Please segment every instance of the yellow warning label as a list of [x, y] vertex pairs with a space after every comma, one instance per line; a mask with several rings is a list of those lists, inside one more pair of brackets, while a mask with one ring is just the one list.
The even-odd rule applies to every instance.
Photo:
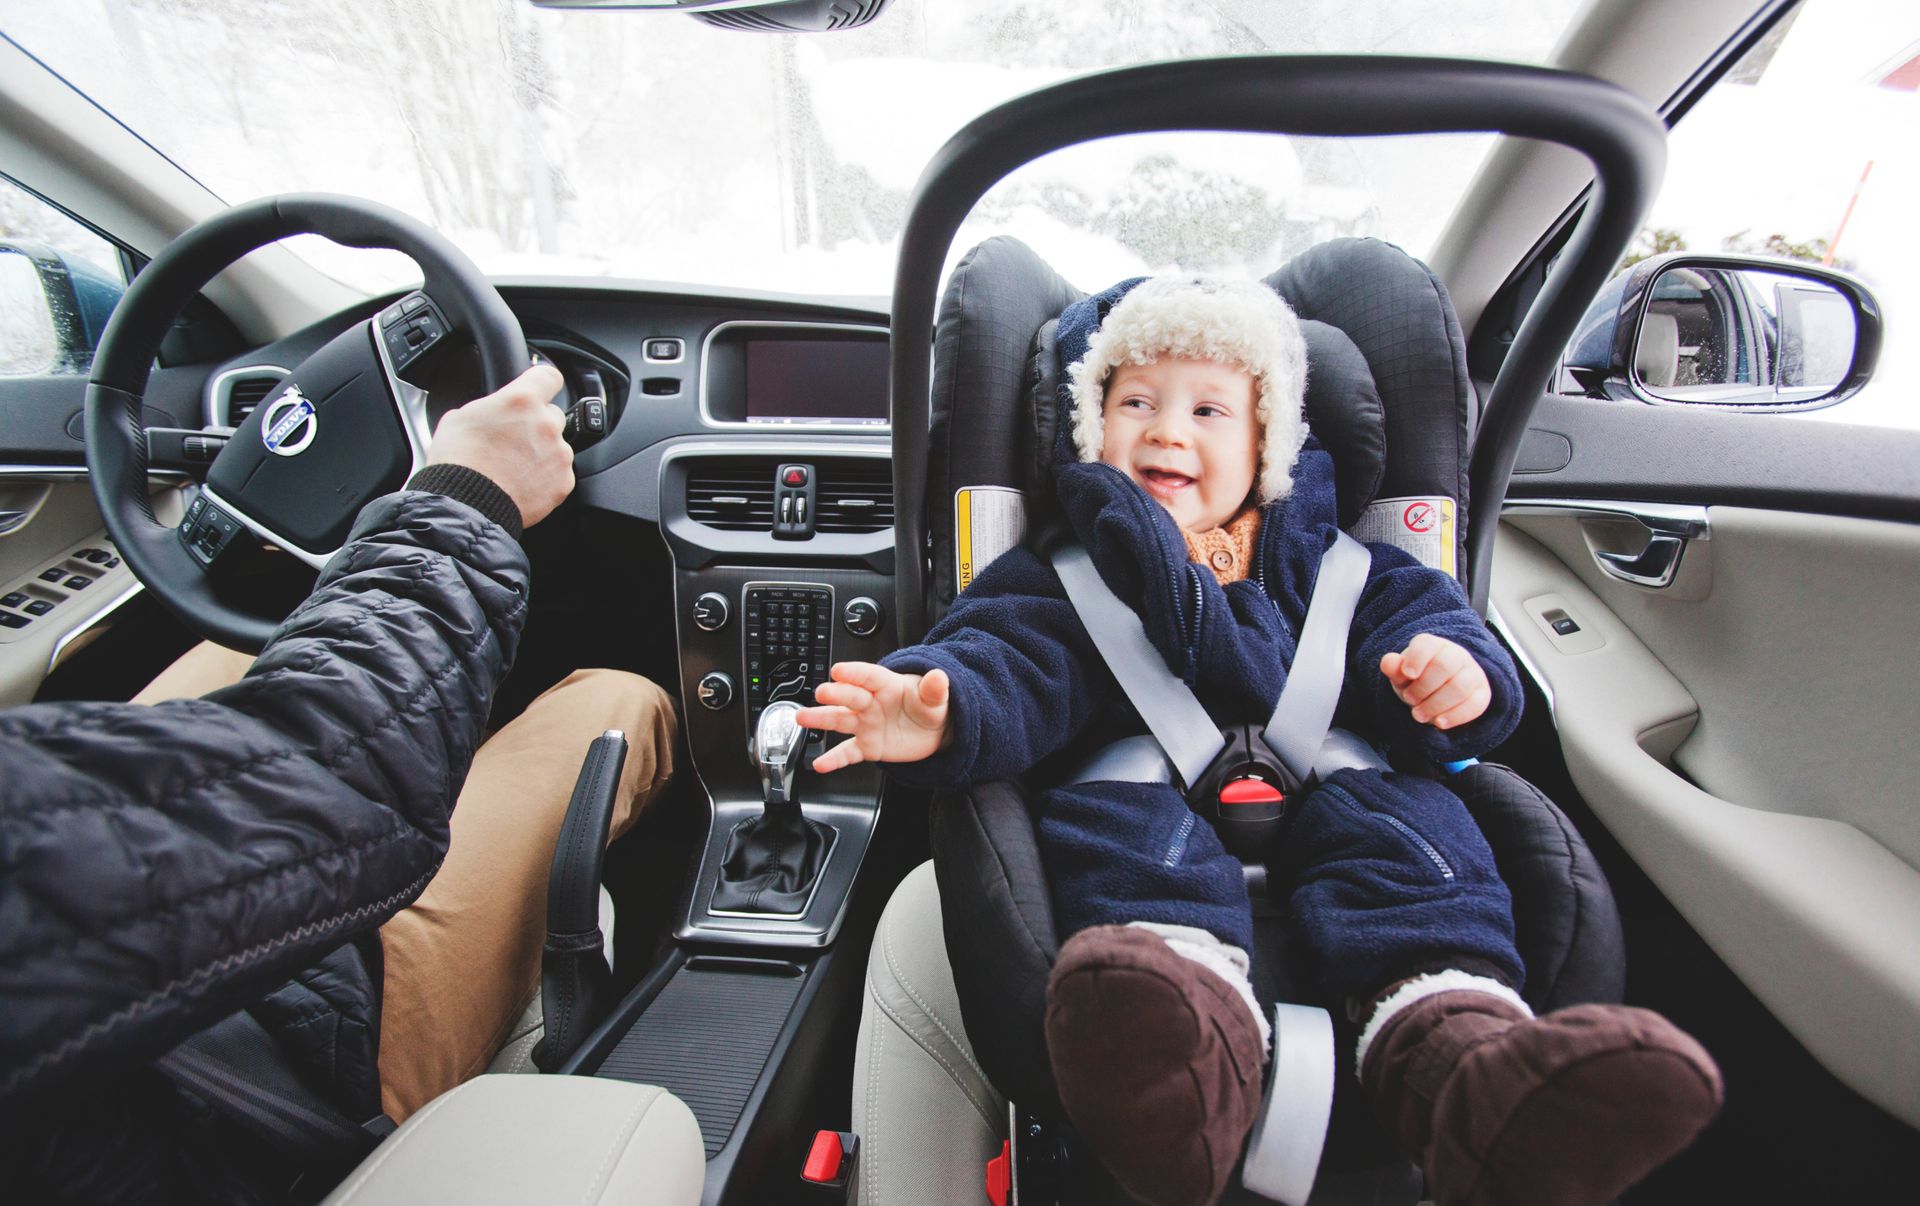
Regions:
[[969, 487], [955, 491], [955, 550], [957, 591], [964, 591], [979, 573], [1023, 538], [1026, 524], [1026, 512], [1023, 492], [1007, 487]]

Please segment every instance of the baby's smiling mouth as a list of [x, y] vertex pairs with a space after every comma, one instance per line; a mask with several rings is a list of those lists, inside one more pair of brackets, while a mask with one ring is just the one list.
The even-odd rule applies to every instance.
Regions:
[[1163, 499], [1168, 498], [1195, 484], [1195, 479], [1187, 475], [1162, 469], [1144, 468], [1137, 471], [1142, 484], [1150, 494]]

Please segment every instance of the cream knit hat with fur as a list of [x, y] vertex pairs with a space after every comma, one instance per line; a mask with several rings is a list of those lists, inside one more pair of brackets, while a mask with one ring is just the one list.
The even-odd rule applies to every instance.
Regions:
[[1085, 356], [1067, 370], [1074, 415], [1073, 440], [1081, 462], [1098, 462], [1104, 443], [1104, 389], [1107, 376], [1121, 363], [1148, 364], [1164, 357], [1210, 360], [1243, 368], [1254, 378], [1258, 392], [1257, 415], [1264, 431], [1255, 492], [1260, 506], [1286, 496], [1292, 488], [1291, 468], [1308, 434], [1303, 408], [1307, 355], [1299, 323], [1285, 300], [1258, 281], [1217, 279], [1197, 276], [1167, 276], [1147, 279], [1119, 299], [1091, 339]]

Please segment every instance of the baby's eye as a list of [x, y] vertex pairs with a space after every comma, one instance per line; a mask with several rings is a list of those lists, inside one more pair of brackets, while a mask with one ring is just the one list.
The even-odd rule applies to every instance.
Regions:
[[1228, 413], [1225, 409], [1217, 405], [1209, 403], [1203, 403], [1196, 407], [1193, 413], [1200, 417], [1227, 417]]
[[1151, 409], [1151, 403], [1146, 398], [1139, 396], [1130, 396], [1122, 399], [1118, 405], [1122, 408]]

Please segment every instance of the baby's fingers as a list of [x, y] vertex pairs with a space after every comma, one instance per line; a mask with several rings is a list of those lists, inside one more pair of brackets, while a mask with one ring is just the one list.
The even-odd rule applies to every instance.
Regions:
[[842, 733], [854, 733], [857, 729], [859, 720], [856, 714], [844, 707], [824, 706], [800, 709], [796, 714], [796, 723], [805, 728]]
[[1463, 701], [1435, 717], [1431, 723], [1438, 729], [1448, 729], [1471, 722], [1484, 714], [1491, 702], [1491, 688], [1484, 684], [1469, 693]]
[[812, 768], [816, 773], [830, 773], [844, 767], [854, 765], [864, 761], [864, 756], [857, 742], [849, 740], [834, 746], [813, 761]]
[[874, 702], [874, 695], [865, 688], [848, 683], [828, 682], [815, 689], [816, 699], [820, 704], [837, 706], [857, 712], [866, 709]]
[[830, 667], [829, 675], [834, 682], [852, 685], [877, 694], [898, 677], [897, 673], [877, 664], [854, 661], [836, 663]]

